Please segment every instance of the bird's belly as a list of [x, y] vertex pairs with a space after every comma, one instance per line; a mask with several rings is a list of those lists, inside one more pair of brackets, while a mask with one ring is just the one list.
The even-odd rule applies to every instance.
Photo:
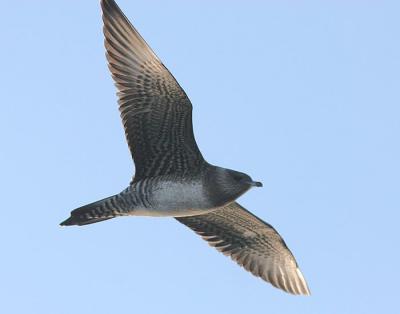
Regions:
[[146, 196], [143, 207], [134, 210], [134, 215], [151, 216], [180, 217], [198, 215], [212, 211], [216, 209], [214, 205], [209, 201], [207, 195], [204, 190], [204, 188], [200, 182], [191, 183], [171, 182], [163, 182], [150, 190]]

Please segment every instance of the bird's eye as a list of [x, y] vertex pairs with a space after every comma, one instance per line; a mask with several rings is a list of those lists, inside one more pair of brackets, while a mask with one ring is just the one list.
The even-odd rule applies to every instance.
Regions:
[[238, 175], [234, 175], [234, 179], [237, 181], [241, 181], [242, 180], [242, 176]]

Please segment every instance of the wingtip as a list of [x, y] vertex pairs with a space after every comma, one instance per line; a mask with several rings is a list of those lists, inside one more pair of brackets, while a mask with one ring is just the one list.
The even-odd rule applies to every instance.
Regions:
[[298, 294], [300, 295], [307, 296], [311, 296], [311, 292], [303, 275], [299, 268], [296, 268], [296, 271], [302, 285], [301, 293]]
[[117, 4], [114, 0], [101, 0], [100, 4], [104, 14], [104, 12], [106, 12], [111, 14], [117, 12], [121, 14], [123, 14], [121, 10]]

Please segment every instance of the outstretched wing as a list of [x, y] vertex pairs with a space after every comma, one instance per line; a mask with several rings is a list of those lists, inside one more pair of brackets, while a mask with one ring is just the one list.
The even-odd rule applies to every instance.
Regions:
[[292, 294], [309, 295], [310, 292], [306, 282], [296, 262], [294, 257], [277, 231], [270, 225], [266, 223], [239, 205], [235, 202], [207, 214], [187, 217], [177, 217], [176, 219], [190, 228], [198, 234], [210, 244], [224, 254], [229, 256], [241, 266], [254, 275], [260, 277], [274, 286]]
[[103, 12], [103, 16], [106, 53], [111, 73], [118, 91], [119, 107], [128, 143], [135, 163], [136, 171], [134, 181], [146, 177], [172, 173], [181, 173], [192, 170], [200, 165], [204, 161], [195, 141], [192, 126], [192, 106], [187, 96], [175, 79], [128, 20], [113, 0], [102, 0], [101, 4]]

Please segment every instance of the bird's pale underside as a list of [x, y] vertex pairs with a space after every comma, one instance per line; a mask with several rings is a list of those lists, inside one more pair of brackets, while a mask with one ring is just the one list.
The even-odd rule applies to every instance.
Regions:
[[186, 94], [171, 74], [128, 20], [113, 0], [101, 0], [103, 15], [106, 54], [110, 70], [118, 91], [118, 102], [128, 144], [135, 164], [136, 172], [130, 185], [121, 193], [81, 207], [71, 212], [71, 216], [60, 225], [85, 225], [121, 216], [133, 216], [137, 215], [173, 217], [190, 228], [223, 254], [227, 255], [254, 275], [289, 293], [303, 295], [310, 295], [308, 287], [294, 257], [277, 231], [272, 227], [239, 205], [235, 200], [252, 187], [262, 185], [243, 173], [211, 165], [205, 161], [194, 139], [192, 123], [192, 105]]

